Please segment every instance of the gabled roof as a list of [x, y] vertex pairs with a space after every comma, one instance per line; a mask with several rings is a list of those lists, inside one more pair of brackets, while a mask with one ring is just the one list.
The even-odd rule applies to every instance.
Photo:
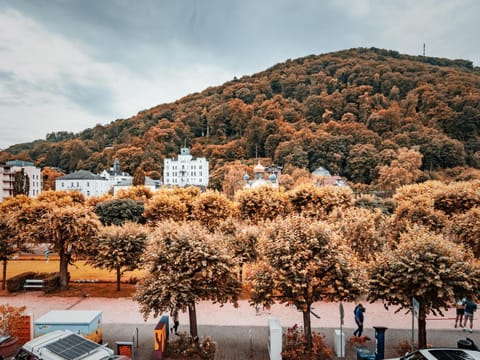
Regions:
[[56, 178], [56, 180], [99, 180], [106, 181], [106, 179], [100, 176], [94, 174], [89, 171], [83, 170], [79, 170], [61, 177]]

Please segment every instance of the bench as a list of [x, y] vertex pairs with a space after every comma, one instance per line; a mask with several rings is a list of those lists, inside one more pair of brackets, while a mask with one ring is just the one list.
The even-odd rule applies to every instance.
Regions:
[[24, 289], [42, 289], [44, 280], [40, 279], [27, 279], [25, 280]]

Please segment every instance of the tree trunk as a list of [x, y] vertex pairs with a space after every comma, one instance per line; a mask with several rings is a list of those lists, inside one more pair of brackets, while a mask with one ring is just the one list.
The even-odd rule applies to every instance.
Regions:
[[190, 331], [191, 336], [196, 340], [198, 340], [198, 332], [197, 325], [196, 310], [195, 303], [193, 303], [188, 306], [189, 315]]
[[68, 255], [62, 247], [59, 252], [60, 262], [59, 267], [60, 289], [62, 290], [66, 290], [69, 288], [68, 279], [68, 266], [70, 257], [70, 253]]
[[312, 349], [312, 339], [311, 328], [310, 309], [310, 304], [309, 304], [306, 311], [303, 311], [304, 332], [307, 345], [307, 350], [310, 352]]
[[121, 273], [121, 269], [120, 266], [117, 266], [116, 272], [117, 282], [117, 291], [120, 291]]
[[5, 257], [3, 260], [3, 268], [2, 285], [2, 290], [5, 290], [6, 284], [6, 280], [7, 264], [7, 260]]
[[242, 284], [243, 282], [243, 263], [240, 263], [239, 266], [239, 280]]
[[427, 344], [426, 327], [426, 316], [424, 308], [420, 305], [418, 320], [418, 345], [420, 349], [426, 348]]

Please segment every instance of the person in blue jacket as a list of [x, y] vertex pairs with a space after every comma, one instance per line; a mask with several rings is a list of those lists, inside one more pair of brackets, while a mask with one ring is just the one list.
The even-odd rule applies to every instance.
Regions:
[[354, 318], [357, 325], [357, 329], [355, 330], [354, 335], [355, 336], [361, 337], [362, 335], [363, 330], [364, 318], [365, 307], [360, 303], [355, 307], [354, 312]]

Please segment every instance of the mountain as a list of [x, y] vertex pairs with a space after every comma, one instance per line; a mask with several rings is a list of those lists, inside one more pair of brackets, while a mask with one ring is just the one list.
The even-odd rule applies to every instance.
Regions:
[[158, 105], [127, 119], [119, 119], [107, 125], [99, 125], [76, 134], [65, 132], [51, 133], [43, 140], [13, 146], [0, 153], [0, 161], [16, 158], [33, 161], [39, 166], [55, 166], [69, 172], [80, 169], [98, 172], [111, 166], [115, 157], [119, 158], [123, 170], [132, 173], [140, 166], [150, 177], [157, 178], [161, 175], [164, 157], [174, 157], [185, 144], [190, 147], [192, 155], [208, 157], [212, 174], [219, 173], [229, 163], [239, 160], [251, 163], [258, 156], [264, 162], [283, 166], [287, 172], [299, 167], [313, 170], [321, 166], [354, 182], [374, 184], [378, 178], [378, 169], [397, 160], [400, 148], [414, 149], [422, 154], [422, 178], [436, 178], [436, 174], [448, 172], [458, 174], [469, 168], [480, 168], [480, 69], [468, 61], [399, 54], [395, 51], [372, 48], [358, 48], [319, 55], [312, 55], [284, 62], [256, 74], [227, 82], [184, 97], [172, 103]]

